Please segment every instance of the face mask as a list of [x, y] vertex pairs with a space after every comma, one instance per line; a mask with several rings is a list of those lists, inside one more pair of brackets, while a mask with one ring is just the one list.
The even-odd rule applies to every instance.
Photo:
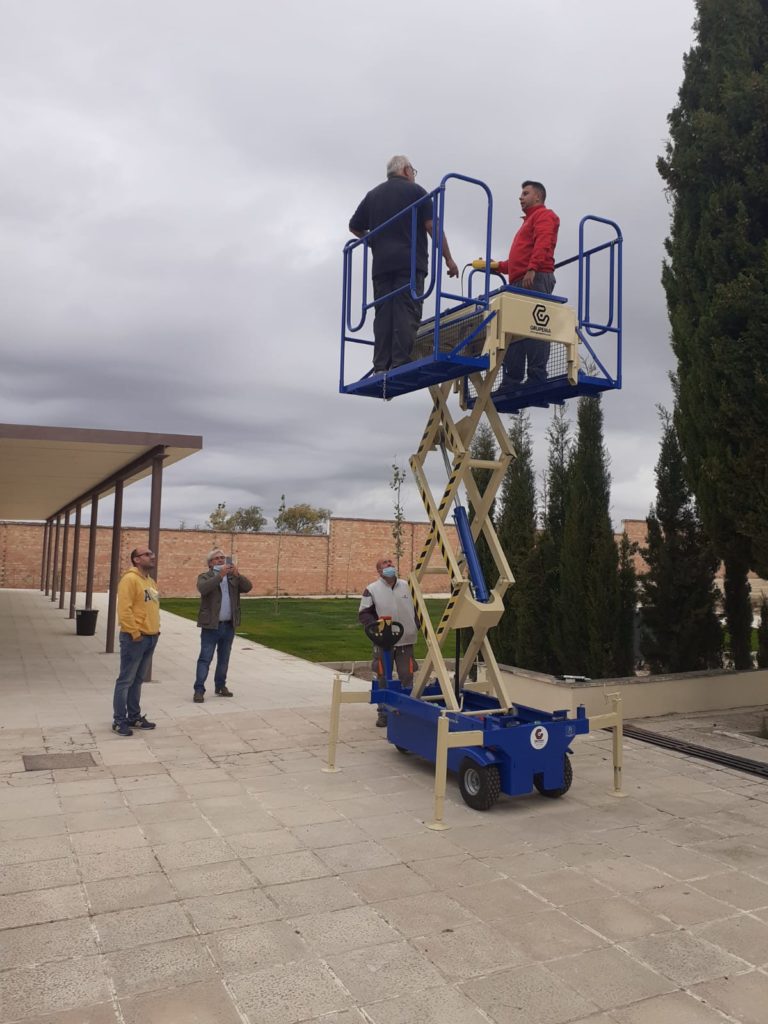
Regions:
[[397, 571], [395, 567], [390, 566], [382, 569], [382, 576], [387, 579], [392, 579], [397, 577]]

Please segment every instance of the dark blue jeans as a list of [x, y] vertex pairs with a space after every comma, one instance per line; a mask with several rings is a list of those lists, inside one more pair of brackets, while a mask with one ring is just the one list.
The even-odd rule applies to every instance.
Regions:
[[215, 690], [225, 687], [231, 649], [234, 637], [234, 628], [231, 621], [220, 622], [218, 628], [201, 628], [201, 649], [197, 664], [194, 688], [196, 692], [204, 693], [206, 681], [214, 652], [217, 656], [216, 665], [214, 675]]
[[[550, 346], [548, 342], [531, 339], [526, 339], [510, 343], [504, 359], [504, 378], [511, 383], [521, 383], [527, 367], [527, 383], [541, 383], [547, 381], [547, 365], [550, 353]], [[555, 274], [536, 272], [531, 290], [552, 294], [555, 286]], [[522, 288], [522, 279], [513, 282], [514, 286]]]
[[130, 633], [120, 632], [119, 636], [120, 656], [120, 665], [119, 674], [116, 680], [113, 701], [113, 717], [115, 723], [120, 724], [134, 721], [140, 717], [141, 713], [140, 707], [141, 689], [148, 665], [158, 640], [158, 635], [143, 635], [140, 640], [134, 642]]

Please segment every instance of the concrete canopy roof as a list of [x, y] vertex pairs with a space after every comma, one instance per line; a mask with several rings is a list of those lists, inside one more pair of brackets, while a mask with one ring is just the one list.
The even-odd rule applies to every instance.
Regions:
[[[0, 520], [45, 520], [105, 483], [101, 496], [111, 493], [114, 488], [112, 478], [159, 447], [165, 449], [164, 465], [178, 461], [202, 449], [202, 438], [198, 436], [59, 427], [0, 424]], [[152, 473], [148, 463], [126, 476], [125, 483], [137, 480]]]

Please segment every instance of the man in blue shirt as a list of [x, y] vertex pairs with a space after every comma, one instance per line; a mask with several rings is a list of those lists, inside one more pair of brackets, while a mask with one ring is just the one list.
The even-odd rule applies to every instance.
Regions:
[[240, 622], [240, 594], [250, 592], [253, 584], [237, 570], [221, 549], [213, 549], [206, 558], [208, 569], [198, 577], [197, 588], [201, 596], [197, 624], [201, 629], [201, 648], [198, 660], [194, 685], [194, 703], [204, 703], [205, 684], [214, 652], [217, 656], [214, 678], [215, 694], [224, 697], [232, 697], [233, 693], [225, 686], [230, 654], [236, 628]]
[[[416, 234], [415, 264], [412, 268], [412, 214], [405, 214], [371, 239], [373, 288], [375, 300], [392, 295], [375, 306], [373, 372], [383, 372], [411, 361], [413, 344], [421, 318], [422, 302], [411, 294], [412, 279], [417, 295], [423, 295], [429, 260], [427, 234], [432, 236], [433, 222], [433, 204], [426, 191], [414, 182], [417, 173], [407, 156], [396, 155], [387, 164], [387, 180], [367, 193], [350, 220], [349, 229], [356, 237], [361, 238], [419, 200], [423, 200], [416, 208]], [[447, 240], [443, 234], [442, 255], [445, 259], [449, 277], [458, 277], [458, 268], [451, 255]]]

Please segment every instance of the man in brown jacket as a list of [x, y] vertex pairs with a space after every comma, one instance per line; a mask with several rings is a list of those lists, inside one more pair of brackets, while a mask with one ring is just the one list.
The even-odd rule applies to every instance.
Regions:
[[226, 678], [235, 629], [240, 624], [240, 594], [249, 592], [252, 588], [252, 582], [240, 573], [221, 549], [213, 549], [206, 558], [208, 569], [198, 577], [197, 588], [201, 596], [197, 624], [201, 629], [201, 649], [197, 664], [194, 686], [194, 703], [204, 703], [205, 685], [214, 652], [217, 656], [214, 677], [215, 695], [232, 698], [233, 694], [226, 686]]

